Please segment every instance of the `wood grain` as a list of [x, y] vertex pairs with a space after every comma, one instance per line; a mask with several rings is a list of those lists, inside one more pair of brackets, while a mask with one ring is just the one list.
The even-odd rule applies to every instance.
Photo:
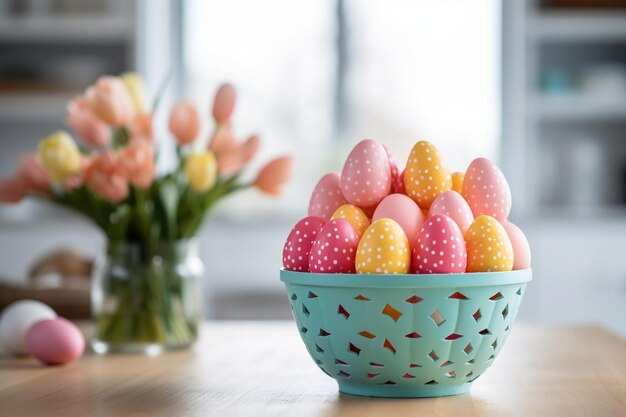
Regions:
[[336, 383], [318, 370], [306, 352], [293, 322], [215, 322], [204, 325], [202, 340], [191, 350], [171, 352], [158, 357], [147, 357], [130, 355], [108, 356], [87, 355], [77, 362], [65, 367], [42, 367], [31, 359], [0, 356], [0, 416], [264, 416], [426, 416], [601, 416], [626, 416], [626, 341], [595, 327], [516, 327], [493, 367], [474, 383], [471, 394], [435, 399], [379, 399], [355, 397], [338, 393]]

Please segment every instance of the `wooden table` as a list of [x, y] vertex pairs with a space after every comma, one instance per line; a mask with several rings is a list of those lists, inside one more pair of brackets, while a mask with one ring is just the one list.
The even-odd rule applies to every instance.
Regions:
[[417, 416], [626, 416], [626, 341], [596, 327], [516, 327], [493, 367], [474, 383], [470, 394], [434, 399], [375, 399], [339, 394], [335, 382], [318, 370], [306, 352], [293, 322], [216, 322], [205, 324], [202, 340], [191, 350], [168, 353], [158, 357], [89, 355], [66, 367], [41, 367], [34, 360], [0, 357], [0, 416], [239, 416], [388, 416], [392, 417]]

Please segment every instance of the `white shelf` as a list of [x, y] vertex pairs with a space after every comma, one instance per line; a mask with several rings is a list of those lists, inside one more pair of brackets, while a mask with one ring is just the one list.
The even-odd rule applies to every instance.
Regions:
[[573, 95], [553, 96], [539, 96], [535, 98], [532, 108], [535, 116], [543, 120], [556, 121], [579, 121], [583, 120], [588, 121], [626, 120], [626, 96], [613, 98], [605, 97], [579, 96], [572, 94]]
[[30, 43], [34, 42], [47, 43], [60, 41], [70, 43], [98, 43], [123, 42], [132, 39], [133, 33], [132, 19], [121, 16], [99, 16], [77, 15], [79, 16], [55, 17], [0, 17], [0, 41], [15, 43]]
[[528, 36], [537, 40], [552, 41], [566, 41], [570, 42], [579, 41], [589, 42], [606, 41], [626, 41], [626, 13], [618, 11], [594, 12], [589, 11], [571, 12], [553, 11], [547, 12], [543, 11], [530, 16]]
[[80, 93], [80, 90], [55, 93], [30, 94], [4, 93], [0, 94], [0, 121], [4, 121], [8, 120], [20, 122], [28, 122], [34, 120], [55, 120], [60, 121], [64, 118], [68, 101]]

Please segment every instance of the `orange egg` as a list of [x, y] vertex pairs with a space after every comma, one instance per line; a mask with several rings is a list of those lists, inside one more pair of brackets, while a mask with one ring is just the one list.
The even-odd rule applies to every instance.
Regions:
[[452, 179], [450, 173], [444, 160], [440, 153], [435, 146], [426, 141], [421, 141], [416, 143], [411, 152], [407, 161], [404, 181], [407, 194], [423, 209], [428, 209], [436, 197], [440, 194], [452, 188]]
[[363, 210], [356, 206], [349, 204], [344, 204], [335, 211], [331, 217], [331, 219], [335, 219], [342, 218], [348, 221], [352, 226], [359, 236], [361, 236], [370, 224], [370, 220], [363, 211]]
[[465, 240], [467, 252], [467, 272], [512, 271], [514, 260], [514, 255], [512, 245], [505, 229], [495, 218], [485, 215], [481, 215], [475, 219], [465, 234]]
[[452, 190], [457, 191], [455, 192], [461, 193], [462, 187], [463, 186], [464, 174], [463, 172], [454, 172], [452, 175]]
[[409, 271], [411, 254], [408, 240], [403, 230], [399, 224], [393, 220], [388, 218], [383, 218], [376, 221], [369, 226], [362, 237], [357, 248], [356, 263], [356, 267], [357, 273], [384, 274], [405, 274]]

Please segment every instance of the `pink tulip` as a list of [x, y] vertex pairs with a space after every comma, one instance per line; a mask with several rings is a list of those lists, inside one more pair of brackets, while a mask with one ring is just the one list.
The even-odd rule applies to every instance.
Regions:
[[280, 194], [285, 183], [291, 178], [293, 169], [293, 159], [288, 156], [273, 159], [260, 170], [255, 181], [255, 186], [262, 192], [272, 196], [276, 196]]
[[82, 97], [78, 97], [73, 100], [67, 105], [68, 123], [75, 133], [83, 142], [86, 146], [105, 146], [109, 143], [111, 135], [111, 128], [94, 114], [86, 100]]
[[47, 169], [42, 165], [34, 154], [30, 153], [24, 155], [21, 159], [19, 164], [15, 172], [15, 178], [21, 182], [25, 192], [30, 191], [43, 194], [49, 193], [50, 189], [50, 178]]
[[224, 176], [230, 176], [241, 170], [244, 164], [242, 161], [242, 145], [236, 141], [232, 130], [228, 124], [226, 124], [218, 127], [213, 138], [210, 143], [209, 148], [215, 155], [217, 159], [218, 172]]
[[25, 192], [22, 182], [16, 178], [5, 178], [0, 180], [0, 203], [12, 204], [17, 203], [23, 199]]
[[153, 141], [154, 134], [153, 130], [152, 115], [148, 113], [144, 113], [140, 114], [137, 114], [128, 126], [129, 131], [131, 140], [141, 140], [151, 144]]
[[128, 178], [124, 167], [119, 163], [119, 159], [117, 155], [111, 152], [104, 152], [95, 156], [89, 165], [85, 172], [85, 179], [89, 187], [96, 193], [105, 199], [113, 203], [117, 203], [125, 199], [128, 195], [129, 191]]
[[119, 151], [119, 162], [125, 170], [130, 182], [135, 186], [143, 189], [149, 187], [154, 179], [156, 172], [154, 161], [154, 156], [152, 147], [146, 142], [141, 140], [134, 140], [127, 146]]
[[230, 84], [223, 84], [218, 90], [215, 96], [212, 112], [214, 118], [218, 125], [227, 123], [230, 119], [234, 110], [236, 99], [236, 92], [234, 87]]
[[186, 101], [180, 101], [175, 103], [172, 109], [169, 120], [169, 130], [175, 137], [178, 144], [183, 145], [191, 144], [197, 136], [200, 128], [200, 124], [198, 112], [195, 105], [193, 103]]
[[113, 127], [121, 127], [131, 122], [135, 115], [135, 107], [132, 99], [122, 80], [116, 77], [104, 76], [99, 78], [94, 86], [88, 88], [85, 94], [88, 103], [94, 113], [101, 119]]
[[245, 164], [249, 163], [254, 157], [257, 153], [260, 146], [260, 138], [256, 135], [252, 135], [244, 142], [242, 148], [241, 152], [242, 162]]

